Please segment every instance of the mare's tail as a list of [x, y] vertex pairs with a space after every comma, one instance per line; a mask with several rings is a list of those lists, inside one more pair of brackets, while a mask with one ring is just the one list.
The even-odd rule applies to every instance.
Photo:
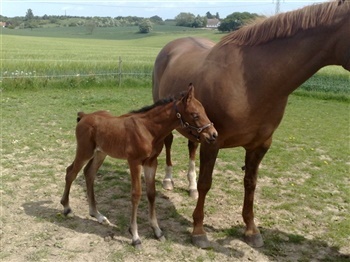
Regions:
[[77, 122], [78, 122], [82, 119], [85, 114], [84, 112], [78, 112], [77, 115]]

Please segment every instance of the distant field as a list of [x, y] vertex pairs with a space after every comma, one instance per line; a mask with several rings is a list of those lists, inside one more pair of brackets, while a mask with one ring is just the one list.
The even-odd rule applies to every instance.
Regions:
[[[121, 80], [123, 84], [134, 83], [145, 85], [151, 85], [151, 74], [155, 58], [162, 47], [171, 40], [181, 37], [190, 36], [206, 37], [218, 42], [224, 34], [211, 30], [186, 28], [169, 25], [155, 26], [151, 34], [139, 34], [137, 26], [102, 28], [96, 27], [92, 34], [88, 33], [85, 27], [43, 28], [14, 30], [3, 28], [1, 32], [2, 36], [2, 84], [4, 89], [21, 88], [44, 88], [48, 87], [109, 86], [119, 85]], [[337, 97], [348, 101], [350, 92], [349, 85], [349, 73], [340, 67], [331, 66], [323, 69], [303, 85], [296, 93], [301, 94], [310, 94], [317, 95], [326, 93], [328, 97]]]

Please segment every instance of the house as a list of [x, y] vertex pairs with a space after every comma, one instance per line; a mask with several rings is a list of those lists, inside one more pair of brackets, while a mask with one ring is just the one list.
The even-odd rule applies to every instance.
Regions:
[[207, 26], [205, 27], [210, 28], [217, 28], [220, 24], [220, 20], [215, 18], [213, 19], [207, 19]]
[[6, 27], [6, 22], [0, 22], [0, 27]]

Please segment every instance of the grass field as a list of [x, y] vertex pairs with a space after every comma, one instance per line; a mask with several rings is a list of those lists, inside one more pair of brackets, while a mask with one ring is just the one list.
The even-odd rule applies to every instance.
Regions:
[[146, 261], [150, 259], [161, 259], [165, 261], [261, 261], [309, 261], [315, 259], [321, 261], [347, 261], [350, 253], [348, 245], [350, 232], [349, 196], [349, 105], [343, 102], [329, 101], [291, 95], [285, 117], [280, 127], [275, 134], [273, 146], [262, 163], [256, 198], [256, 218], [265, 239], [265, 247], [254, 250], [241, 241], [243, 226], [241, 215], [241, 207], [243, 199], [242, 170], [244, 155], [241, 148], [221, 150], [215, 167], [213, 186], [207, 197], [205, 225], [215, 249], [207, 251], [197, 249], [190, 244], [191, 218], [195, 202], [187, 196], [187, 182], [185, 170], [187, 165], [186, 140], [177, 134], [173, 149], [174, 171], [176, 187], [174, 193], [161, 190], [161, 181], [163, 177], [164, 153], [159, 158], [160, 165], [157, 174], [157, 209], [160, 223], [168, 239], [166, 243], [160, 243], [153, 239], [147, 220], [147, 203], [144, 195], [139, 212], [139, 231], [144, 244], [144, 250], [140, 252], [133, 251], [130, 246], [130, 237], [127, 233], [130, 203], [130, 182], [127, 165], [124, 161], [107, 158], [97, 177], [96, 192], [99, 208], [117, 227], [113, 228], [100, 225], [89, 217], [83, 176], [79, 176], [72, 188], [71, 200], [75, 216], [67, 219], [61, 216], [62, 207], [59, 202], [63, 190], [65, 169], [73, 159], [75, 147], [74, 129], [77, 111], [83, 110], [87, 112], [106, 108], [117, 115], [152, 103], [150, 88], [91, 88], [31, 90], [15, 90], [3, 92], [1, 100], [2, 110], [2, 146], [1, 157], [2, 175], [1, 179], [2, 205], [1, 227], [2, 247], [1, 258], [5, 261], [51, 261], [55, 258], [92, 261], [92, 257], [108, 261]]
[[[211, 30], [195, 29], [170, 26], [156, 26], [151, 34], [140, 34], [137, 27], [96, 28], [92, 34], [87, 34], [86, 29], [82, 27], [52, 28], [40, 28], [32, 30], [12, 30], [2, 28], [1, 72], [3, 89], [37, 89], [53, 87], [79, 87], [114, 86], [121, 83], [125, 85], [136, 82], [138, 86], [142, 81], [146, 85], [150, 85], [151, 74], [155, 58], [162, 47], [173, 39], [186, 36], [196, 36], [208, 38], [218, 42], [224, 34]], [[298, 90], [299, 94], [349, 101], [350, 88], [348, 88], [350, 81], [350, 74], [340, 67], [333, 66], [322, 69]]]
[[[94, 261], [348, 261], [350, 256], [349, 242], [350, 230], [350, 185], [349, 177], [350, 153], [349, 73], [339, 67], [327, 67], [321, 70], [290, 97], [284, 119], [274, 135], [274, 143], [261, 164], [255, 207], [257, 221], [265, 240], [265, 247], [253, 250], [242, 241], [243, 225], [241, 214], [243, 195], [243, 175], [244, 151], [240, 148], [221, 150], [215, 168], [212, 188], [208, 194], [205, 209], [205, 227], [213, 244], [213, 250], [200, 250], [191, 245], [192, 213], [196, 203], [187, 196], [187, 141], [177, 133], [173, 149], [175, 189], [172, 193], [161, 189], [161, 181], [163, 177], [164, 153], [158, 158], [160, 163], [157, 174], [157, 209], [160, 226], [164, 229], [167, 239], [163, 244], [153, 239], [147, 220], [147, 202], [144, 195], [139, 212], [139, 232], [144, 245], [144, 251], [135, 251], [130, 246], [131, 239], [128, 233], [130, 202], [130, 181], [126, 161], [107, 159], [96, 177], [96, 192], [99, 209], [117, 226], [111, 227], [100, 225], [88, 216], [84, 177], [80, 175], [72, 187], [71, 200], [74, 216], [66, 218], [61, 215], [62, 208], [59, 203], [64, 185], [65, 168], [73, 161], [75, 146], [74, 130], [77, 112], [107, 109], [117, 115], [152, 103], [150, 73], [156, 54], [171, 39], [191, 35], [203, 36], [218, 41], [223, 35], [213, 31], [173, 28], [156, 28], [151, 35], [137, 34], [137, 27], [119, 28], [96, 28], [92, 35], [88, 35], [83, 28], [43, 29], [2, 31], [1, 70], [1, 208], [0, 226], [1, 248], [0, 259], [4, 261], [54, 261], [58, 260]], [[137, 76], [123, 75], [122, 82], [118, 87], [118, 60], [121, 56], [123, 72], [143, 73]]]

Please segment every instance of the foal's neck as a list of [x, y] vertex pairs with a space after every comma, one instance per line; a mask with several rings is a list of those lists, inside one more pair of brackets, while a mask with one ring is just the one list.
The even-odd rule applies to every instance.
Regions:
[[177, 101], [175, 101], [162, 106], [159, 106], [147, 112], [146, 111], [145, 117], [147, 118], [147, 122], [149, 122], [149, 127], [148, 125], [149, 130], [153, 135], [157, 137], [160, 136], [162, 137], [168, 135], [169, 133], [180, 125], [180, 122], [176, 116], [175, 107], [175, 103], [176, 105]]

